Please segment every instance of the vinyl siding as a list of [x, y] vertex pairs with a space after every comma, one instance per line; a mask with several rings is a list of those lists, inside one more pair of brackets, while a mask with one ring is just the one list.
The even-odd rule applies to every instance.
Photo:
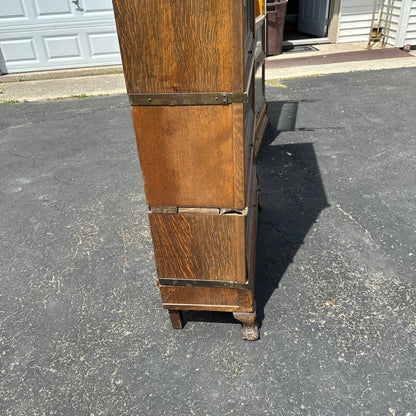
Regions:
[[372, 17], [374, 2], [373, 0], [343, 0], [341, 6], [339, 25], [338, 43], [351, 42], [359, 42], [368, 40]]
[[404, 45], [408, 44], [412, 45], [416, 45], [416, 0], [413, 0], [412, 2], [408, 23], [407, 28]]
[[401, 0], [394, 0], [391, 12], [389, 17], [388, 15], [389, 24], [386, 25], [386, 34], [387, 38], [386, 40], [387, 44], [395, 46], [397, 41], [397, 38], [399, 30], [399, 24], [401, 16], [402, 5], [403, 1]]
[[[355, 42], [368, 41], [369, 37], [371, 23], [374, 4], [374, 0], [342, 0], [339, 29], [338, 42]], [[407, 19], [402, 19], [402, 14], [403, 6], [406, 0], [394, 0], [391, 11], [387, 17], [388, 21], [385, 31], [387, 38], [386, 43], [395, 46], [404, 46], [399, 44], [399, 24], [407, 24]], [[406, 32], [406, 43], [410, 43], [415, 44], [416, 40], [416, 0], [413, 0], [409, 21], [409, 25]], [[387, 12], [387, 0], [384, 0], [384, 11]]]

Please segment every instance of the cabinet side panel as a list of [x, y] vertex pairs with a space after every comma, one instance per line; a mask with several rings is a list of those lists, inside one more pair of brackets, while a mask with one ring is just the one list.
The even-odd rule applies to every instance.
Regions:
[[232, 0], [182, 0], [178, 1], [166, 0], [113, 0], [116, 22], [128, 93], [167, 93], [231, 91], [233, 65], [240, 65], [240, 62], [234, 63], [232, 53], [231, 3], [235, 9], [239, 2]]
[[247, 217], [246, 240], [247, 242], [246, 247], [247, 269], [248, 276], [248, 280], [254, 291], [255, 277], [256, 247], [257, 235], [258, 204], [258, 184], [255, 166], [254, 164], [251, 175], [252, 178], [251, 183], [251, 193], [248, 205], [249, 213]]
[[174, 310], [205, 310], [237, 312], [252, 312], [254, 303], [253, 294], [250, 290], [225, 289], [219, 288], [205, 288], [199, 287], [197, 288], [185, 287], [159, 286], [164, 308]]
[[150, 224], [153, 242], [157, 270], [159, 278], [178, 279], [221, 280], [244, 283], [246, 279], [245, 246], [245, 217], [237, 215], [205, 215], [183, 214], [149, 214]]
[[233, 61], [232, 82], [232, 92], [242, 92], [244, 89], [244, 53], [243, 40], [244, 36], [243, 31], [243, 9], [241, 0], [231, 0], [231, 29], [232, 33], [231, 44]]
[[235, 198], [232, 106], [203, 106], [147, 107], [135, 106], [131, 107], [147, 202], [151, 206], [206, 207], [234, 207]]
[[244, 123], [243, 104], [233, 104], [233, 134], [234, 156], [235, 199], [234, 203], [234, 207], [238, 208], [242, 208], [246, 206], [246, 197], [245, 192], [246, 184], [245, 159], [247, 155], [245, 151], [244, 130]]
[[255, 0], [256, 16], [264, 15], [265, 11], [265, 5], [264, 0]]

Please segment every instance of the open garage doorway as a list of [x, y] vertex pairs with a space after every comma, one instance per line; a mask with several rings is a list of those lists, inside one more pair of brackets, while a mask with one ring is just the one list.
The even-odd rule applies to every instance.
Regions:
[[288, 0], [283, 41], [283, 46], [298, 45], [304, 45], [318, 43], [336, 43], [337, 33], [338, 29], [339, 13], [341, 0]]

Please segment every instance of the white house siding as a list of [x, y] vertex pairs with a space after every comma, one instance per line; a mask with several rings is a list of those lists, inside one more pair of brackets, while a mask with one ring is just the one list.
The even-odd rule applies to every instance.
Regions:
[[[403, 7], [403, 0], [395, 0], [392, 6], [393, 6], [391, 11], [387, 17], [388, 22], [386, 26], [385, 32], [387, 37], [386, 40], [388, 45], [396, 46], [398, 38], [399, 32], [399, 26], [401, 19], [401, 15]], [[387, 1], [384, 2], [387, 4]], [[385, 8], [386, 10], [386, 5]]]
[[104, 65], [120, 64], [121, 61], [111, 0], [0, 0], [0, 68], [3, 73]]
[[413, 0], [411, 6], [409, 17], [408, 21], [406, 34], [405, 38], [404, 45], [408, 44], [412, 45], [416, 45], [416, 0]]
[[349, 42], [359, 42], [368, 40], [371, 23], [374, 4], [374, 0], [342, 0], [339, 20], [338, 43]]
[[[370, 29], [374, 4], [374, 0], [342, 0], [339, 23], [338, 42], [352, 42], [367, 41], [369, 38]], [[387, 18], [389, 23], [385, 29], [387, 44], [398, 47], [402, 47], [407, 44], [416, 45], [416, 0], [394, 0], [392, 9]], [[386, 13], [388, 0], [384, 0], [384, 7], [383, 9]]]

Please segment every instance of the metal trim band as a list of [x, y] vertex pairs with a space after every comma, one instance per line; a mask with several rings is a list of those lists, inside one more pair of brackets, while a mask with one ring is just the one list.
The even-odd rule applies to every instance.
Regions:
[[157, 207], [149, 206], [149, 214], [190, 214], [213, 215], [231, 215], [248, 216], [248, 207], [243, 209], [229, 208], [193, 208], [171, 207]]
[[204, 105], [228, 105], [234, 103], [244, 103], [248, 101], [248, 96], [247, 92], [241, 93], [217, 92], [219, 93], [190, 93], [144, 94], [140, 94], [134, 93], [128, 94], [131, 106], [181, 106]]
[[244, 283], [239, 283], [230, 281], [210, 280], [183, 279], [171, 279], [159, 278], [158, 281], [161, 286], [186, 287], [213, 287], [233, 289], [247, 290], [251, 290], [250, 284], [248, 282]]

